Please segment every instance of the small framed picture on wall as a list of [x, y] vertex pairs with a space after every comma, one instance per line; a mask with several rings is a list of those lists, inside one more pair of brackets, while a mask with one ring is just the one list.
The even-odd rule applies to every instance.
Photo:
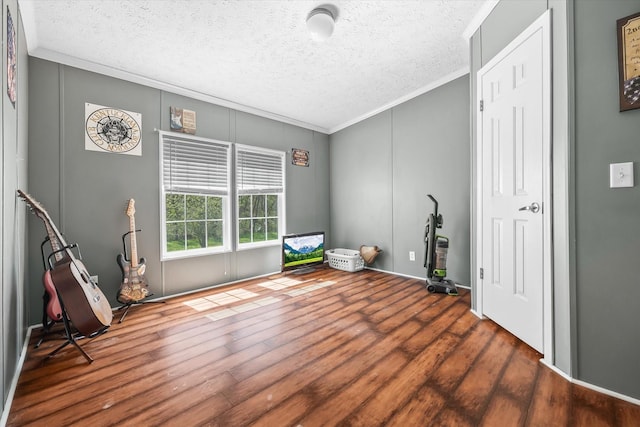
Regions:
[[309, 151], [307, 150], [292, 148], [291, 153], [292, 164], [296, 166], [300, 166], [307, 167], [309, 166]]
[[620, 111], [630, 110], [640, 108], [640, 12], [617, 20], [617, 30], [619, 62], [619, 85]]
[[9, 7], [7, 5], [7, 82], [7, 94], [14, 108], [17, 97], [17, 56], [16, 33]]

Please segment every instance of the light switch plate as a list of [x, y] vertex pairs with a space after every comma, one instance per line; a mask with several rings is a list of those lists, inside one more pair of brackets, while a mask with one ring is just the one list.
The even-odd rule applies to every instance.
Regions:
[[628, 162], [624, 163], [620, 163], [610, 164], [610, 188], [632, 187], [634, 186], [633, 167], [633, 162]]

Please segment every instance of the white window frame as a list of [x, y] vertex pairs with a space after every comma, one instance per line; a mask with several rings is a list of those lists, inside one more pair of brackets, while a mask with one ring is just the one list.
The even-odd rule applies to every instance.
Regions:
[[[286, 153], [282, 151], [241, 144], [235, 144], [234, 148], [235, 168], [234, 166], [235, 189], [235, 214], [234, 221], [236, 230], [235, 237], [235, 242], [237, 251], [263, 247], [281, 246], [282, 236], [286, 234], [285, 228], [286, 224]], [[241, 196], [248, 195], [272, 195], [274, 194], [278, 195], [277, 210], [278, 208], [278, 238], [275, 240], [271, 240], [243, 243], [240, 242], [240, 205], [239, 200]], [[239, 151], [250, 152], [257, 155], [261, 154], [271, 157], [278, 157], [280, 160], [280, 182], [265, 186], [255, 185], [243, 183], [241, 170]]]
[[[231, 164], [232, 144], [228, 142], [194, 136], [180, 133], [159, 131], [160, 192], [161, 248], [161, 261], [176, 259], [207, 255], [229, 252], [232, 250], [231, 226], [234, 220], [231, 214], [231, 201], [233, 196], [232, 187], [232, 171]], [[222, 246], [174, 251], [167, 251], [166, 193], [172, 193], [203, 196], [220, 196], [222, 200], [222, 234], [223, 242]], [[165, 142], [167, 140], [193, 142], [195, 146], [199, 143], [212, 144], [226, 149], [226, 187], [208, 188], [204, 185], [198, 185], [202, 180], [190, 183], [184, 180], [179, 180], [178, 184], [168, 187], [165, 178]]]

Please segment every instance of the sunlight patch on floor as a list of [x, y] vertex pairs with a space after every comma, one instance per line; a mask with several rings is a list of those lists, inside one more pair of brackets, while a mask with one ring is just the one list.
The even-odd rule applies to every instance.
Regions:
[[[248, 299], [255, 298], [261, 295], [241, 288], [239, 288], [217, 293], [203, 297], [186, 301], [183, 303], [197, 311], [202, 311], [220, 308], [224, 308], [204, 315], [212, 321], [223, 319], [238, 314], [243, 313], [282, 301], [282, 299], [271, 296], [251, 301], [236, 305], [228, 306]], [[305, 282], [291, 278], [284, 277], [279, 279], [268, 280], [258, 284], [258, 286], [277, 291], [289, 288]], [[335, 284], [335, 281], [324, 281], [315, 283], [296, 289], [290, 289], [283, 294], [292, 297], [302, 295]]]
[[203, 311], [251, 298], [259, 296], [259, 294], [240, 288], [238, 289], [234, 289], [211, 295], [202, 298], [198, 298], [184, 302], [184, 304], [198, 311]]
[[222, 309], [224, 310], [217, 311], [213, 313], [208, 314], [204, 317], [206, 317], [214, 321], [218, 320], [238, 314], [239, 313], [235, 311], [230, 309]]
[[258, 296], [258, 294], [241, 288], [237, 289], [233, 289], [225, 292], [228, 294], [237, 297], [241, 299], [245, 299], [252, 298]]
[[202, 311], [217, 307], [218, 307], [218, 305], [214, 303], [203, 298], [198, 298], [193, 300], [185, 301], [183, 304], [188, 306], [197, 311]]
[[291, 278], [283, 277], [276, 279], [270, 280], [257, 284], [259, 286], [273, 290], [280, 290], [285, 289], [289, 287], [299, 285], [302, 281]]
[[276, 303], [281, 301], [280, 299], [273, 297], [268, 297], [262, 299], [232, 307], [227, 308], [222, 310], [211, 313], [206, 315], [206, 317], [214, 321], [218, 320], [255, 309], [268, 305]]
[[268, 297], [255, 301], [253, 302], [261, 306], [264, 306], [272, 304], [281, 301], [281, 299], [273, 297]]
[[326, 282], [321, 282], [306, 286], [299, 289], [294, 289], [290, 291], [285, 293], [287, 295], [293, 297], [305, 294], [309, 292], [335, 284], [335, 281], [324, 281]]

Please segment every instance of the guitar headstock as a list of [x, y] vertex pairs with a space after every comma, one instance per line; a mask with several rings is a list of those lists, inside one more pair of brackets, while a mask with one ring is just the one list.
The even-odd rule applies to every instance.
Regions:
[[127, 216], [132, 217], [135, 213], [135, 201], [132, 197], [129, 201], [126, 209], [125, 212]]
[[23, 192], [22, 190], [18, 189], [17, 191], [18, 195], [22, 200], [26, 202], [30, 209], [38, 216], [42, 218], [48, 219], [49, 217], [47, 212], [41, 204], [28, 194]]

